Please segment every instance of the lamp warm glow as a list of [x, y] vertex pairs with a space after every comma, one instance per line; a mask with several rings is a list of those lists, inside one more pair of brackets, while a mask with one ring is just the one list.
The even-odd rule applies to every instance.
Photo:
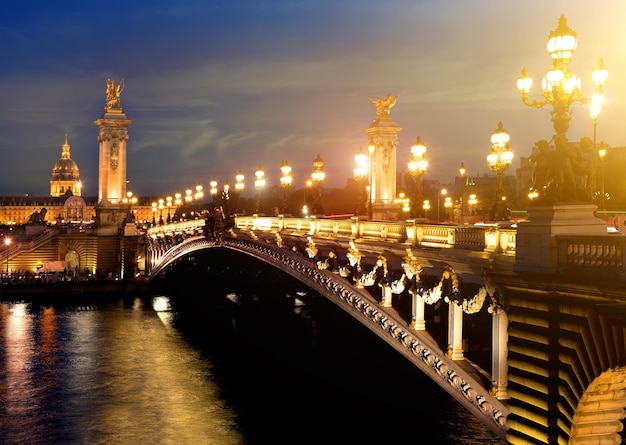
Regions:
[[[571, 105], [576, 102], [589, 104], [589, 111], [594, 127], [594, 147], [596, 127], [602, 104], [602, 96], [608, 76], [608, 72], [602, 59], [592, 74], [594, 93], [591, 97], [585, 97], [582, 92], [580, 78], [570, 70], [569, 64], [579, 44], [576, 34], [568, 25], [565, 15], [561, 15], [556, 29], [550, 32], [547, 43], [547, 50], [552, 60], [552, 65], [542, 80], [540, 99], [531, 101], [529, 94], [533, 83], [526, 68], [523, 68], [521, 77], [516, 81], [524, 105], [541, 109], [548, 105], [552, 107], [551, 118], [555, 133], [553, 139], [556, 153], [568, 153], [569, 145], [567, 134], [572, 117]], [[576, 159], [570, 159], [567, 163], [565, 159], [548, 173], [549, 177], [543, 178], [544, 184], [533, 184], [533, 195], [541, 198], [540, 193], [547, 199], [560, 201], [579, 200], [582, 195], [591, 196], [595, 194], [595, 164], [589, 175], [581, 180], [566, 172], [558, 171], [558, 167], [582, 162]], [[575, 171], [585, 171], [584, 167], [575, 164]], [[581, 190], [583, 183], [588, 190]], [[488, 160], [491, 166], [492, 161]]]
[[417, 136], [416, 140], [410, 149], [411, 153], [411, 157], [408, 165], [409, 174], [414, 178], [412, 203], [411, 208], [413, 217], [417, 217], [419, 210], [417, 204], [421, 197], [421, 177], [425, 174], [428, 167], [428, 162], [425, 158], [425, 154], [427, 149], [420, 136]]

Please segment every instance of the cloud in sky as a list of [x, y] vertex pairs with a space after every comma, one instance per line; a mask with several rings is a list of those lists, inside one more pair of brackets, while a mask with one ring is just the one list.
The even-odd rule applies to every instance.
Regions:
[[[614, 146], [626, 145], [626, 135], [622, 130], [626, 106], [626, 3], [622, 0], [529, 0], [525, 1], [461, 0], [320, 0], [316, 1], [250, 0], [168, 2], [156, 0], [115, 4], [72, 1], [57, 4], [44, 2], [34, 11], [31, 3], [17, 3], [0, 17], [0, 48], [5, 58], [0, 73], [0, 149], [1, 157], [0, 194], [47, 194], [52, 165], [60, 158], [65, 133], [69, 134], [72, 157], [79, 165], [86, 195], [97, 195], [98, 130], [92, 122], [103, 115], [106, 77], [126, 79], [120, 103], [129, 120], [128, 169], [129, 188], [139, 195], [165, 195], [213, 178], [233, 183], [236, 171], [243, 170], [250, 191], [255, 168], [263, 166], [269, 184], [278, 183], [280, 162], [287, 159], [294, 168], [294, 186], [300, 187], [312, 171], [312, 162], [318, 154], [326, 161], [327, 185], [342, 187], [354, 169], [354, 154], [367, 143], [364, 130], [376, 115], [368, 97], [401, 94], [390, 116], [403, 128], [397, 153], [398, 170], [405, 170], [411, 144], [419, 134], [428, 146], [429, 177], [446, 182], [452, 181], [462, 160], [472, 174], [489, 173], [486, 163], [490, 136], [500, 120], [511, 134], [511, 144], [517, 158], [528, 156], [535, 141], [553, 135], [548, 110], [531, 109], [522, 105], [515, 83], [525, 65], [535, 80], [534, 96], [551, 62], [544, 46], [550, 33], [563, 13], [580, 40], [571, 67], [582, 79], [584, 92], [590, 94], [591, 72], [602, 57], [609, 71], [605, 106], [598, 122], [598, 138]], [[593, 134], [587, 107], [576, 104], [569, 134], [571, 141]]]

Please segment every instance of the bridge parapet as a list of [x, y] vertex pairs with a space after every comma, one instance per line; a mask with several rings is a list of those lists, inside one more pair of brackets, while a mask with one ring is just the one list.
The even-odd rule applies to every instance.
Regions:
[[573, 272], [592, 275], [598, 277], [622, 280], [626, 279], [626, 247], [626, 237], [615, 234], [608, 235], [572, 236], [557, 236], [559, 273]]

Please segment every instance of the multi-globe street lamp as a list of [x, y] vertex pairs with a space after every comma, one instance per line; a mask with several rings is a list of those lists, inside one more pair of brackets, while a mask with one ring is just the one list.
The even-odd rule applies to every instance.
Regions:
[[368, 155], [364, 152], [362, 147], [360, 147], [358, 152], [354, 158], [356, 165], [354, 172], [354, 177], [357, 183], [358, 190], [357, 197], [357, 202], [355, 212], [357, 216], [366, 214], [366, 206], [365, 202], [368, 192], [366, 187], [364, 184], [369, 175]]
[[448, 200], [449, 198], [445, 195], [447, 195], [447, 190], [448, 189], [444, 188], [442, 189], [441, 189], [437, 199], [437, 222], [439, 222], [441, 221], [440, 216], [440, 203], [441, 197], [444, 197], [444, 200]]
[[155, 226], [156, 224], [156, 216], [157, 206], [157, 202], [152, 202], [152, 226]]
[[239, 209], [240, 201], [241, 192], [242, 193], [245, 187], [245, 183], [244, 182], [245, 178], [244, 174], [240, 171], [236, 174], [235, 179], [236, 181], [235, 186], [236, 198], [235, 211], [236, 213]]
[[175, 219], [180, 220], [181, 216], [179, 212], [180, 212], [180, 208], [182, 203], [182, 196], [180, 192], [176, 192], [174, 196], [174, 204], [176, 207], [175, 215]]
[[412, 217], [417, 217], [419, 212], [418, 203], [421, 197], [421, 179], [425, 173], [428, 167], [428, 162], [425, 158], [425, 154], [427, 149], [422, 141], [420, 136], [418, 136], [415, 142], [411, 147], [411, 158], [408, 164], [408, 168], [410, 175], [414, 178], [413, 195], [412, 203], [411, 207], [412, 211]]
[[199, 218], [201, 215], [201, 203], [204, 196], [203, 190], [203, 186], [201, 184], [197, 184], [195, 188], [196, 190], [195, 195], [194, 193], [194, 198], [197, 204], [197, 213], [196, 217]]
[[218, 185], [218, 181], [214, 178], [212, 178], [209, 183], [210, 188], [209, 191], [211, 198], [213, 207], [214, 205], [215, 207], [216, 198], [218, 191], [217, 187]]
[[228, 182], [223, 183], [223, 189], [221, 195], [221, 204], [224, 212], [224, 216], [229, 216], [230, 214], [230, 186]]
[[371, 221], [373, 214], [373, 178], [373, 155], [376, 149], [376, 145], [371, 137], [368, 142], [368, 151], [369, 155], [368, 160], [368, 184], [367, 188], [368, 200], [368, 215]]
[[280, 165], [281, 175], [280, 181], [282, 190], [282, 207], [281, 212], [286, 215], [289, 211], [288, 206], [287, 193], [292, 183], [293, 178], [291, 174], [292, 168], [286, 160], [283, 160]]
[[[9, 274], [9, 252], [7, 252], [6, 271], [7, 277]], [[12, 241], [9, 237], [5, 238], [5, 244], [8, 250]]]
[[158, 206], [160, 213], [159, 221], [159, 225], [163, 225], [164, 224], [163, 215], [163, 210], [165, 206], [165, 202], [163, 198], [159, 198], [158, 201]]
[[459, 172], [461, 180], [461, 185], [460, 208], [460, 224], [464, 223], [464, 218], [465, 212], [464, 208], [465, 204], [465, 194], [466, 178], [465, 176], [467, 171], [465, 166], [463, 162], [462, 162], [459, 168]]
[[487, 163], [489, 168], [496, 173], [497, 177], [495, 199], [491, 214], [491, 218], [495, 221], [504, 220], [508, 218], [506, 210], [506, 206], [504, 202], [506, 199], [503, 188], [503, 173], [511, 166], [513, 158], [513, 153], [510, 149], [509, 145], [510, 137], [509, 133], [504, 128], [502, 122], [499, 122], [497, 129], [491, 134], [491, 151], [487, 158]]
[[167, 196], [166, 198], [167, 214], [167, 220], [166, 220], [168, 224], [171, 223], [172, 219], [171, 218], [171, 208], [173, 199], [171, 196]]
[[323, 170], [325, 164], [319, 154], [318, 154], [313, 163], [313, 172], [311, 176], [311, 179], [316, 189], [314, 200], [313, 210], [313, 214], [322, 214], [323, 210], [321, 200], [321, 185], [325, 178], [325, 174]]
[[600, 172], [601, 176], [600, 195], [601, 196], [600, 207], [601, 209], [605, 209], [605, 200], [604, 177], [604, 160], [607, 153], [607, 149], [605, 144], [601, 143], [598, 150], [598, 154], [600, 161]]
[[261, 194], [266, 182], [264, 178], [264, 172], [260, 165], [255, 173], [256, 180], [255, 181], [255, 187], [257, 191], [257, 198], [255, 212], [256, 214], [262, 213], [262, 203]]
[[[554, 165], [549, 165], [554, 177], [545, 179], [554, 181], [559, 193], [552, 196], [561, 200], [570, 200], [578, 198], [576, 177], [572, 171], [572, 164], [581, 160], [573, 159], [567, 138], [567, 134], [572, 116], [571, 105], [576, 102], [587, 103], [590, 99], [582, 95], [580, 79], [570, 70], [569, 65], [572, 57], [577, 48], [578, 42], [575, 32], [569, 28], [565, 15], [560, 15], [557, 28], [550, 33], [547, 44], [547, 50], [553, 60], [552, 66], [542, 81], [541, 100], [530, 100], [529, 95], [532, 85], [532, 80], [529, 76], [526, 67], [522, 71], [522, 76], [518, 79], [517, 84], [523, 103], [528, 106], [538, 108], [543, 108], [548, 105], [552, 107], [551, 119], [555, 133], [553, 138], [557, 159]], [[595, 107], [601, 102], [601, 97], [608, 76], [608, 72], [601, 59], [598, 68], [592, 72], [592, 78], [594, 83]], [[599, 107], [592, 110], [596, 117], [599, 113]], [[588, 190], [587, 196], [594, 190]], [[593, 153], [594, 159], [597, 154]]]
[[470, 194], [468, 197], [468, 208], [470, 215], [474, 215], [476, 206], [477, 206], [478, 202], [478, 200], [476, 194]]

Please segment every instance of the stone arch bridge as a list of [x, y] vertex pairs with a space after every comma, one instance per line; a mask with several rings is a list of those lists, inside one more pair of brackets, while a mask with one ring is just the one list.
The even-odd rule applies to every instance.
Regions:
[[[237, 218], [234, 231], [214, 237], [201, 219], [153, 227], [146, 234], [146, 273], [150, 281], [181, 258], [203, 249], [230, 249], [251, 256], [293, 276], [346, 311], [430, 377], [505, 441], [512, 444], [621, 443], [626, 404], [626, 288], [623, 281], [623, 237], [565, 237], [559, 240], [559, 272], [550, 275], [515, 272], [515, 227], [455, 227], [421, 225], [409, 222], [369, 222], [308, 219], [254, 216]], [[472, 331], [463, 325], [476, 313], [490, 314], [491, 360], [486, 370], [470, 361], [464, 348]], [[447, 339], [441, 345], [428, 333], [430, 321], [425, 315], [434, 302], [447, 302]], [[394, 305], [395, 295], [411, 294], [410, 314], [402, 314]], [[372, 293], [371, 288], [380, 288], [379, 294]]]

